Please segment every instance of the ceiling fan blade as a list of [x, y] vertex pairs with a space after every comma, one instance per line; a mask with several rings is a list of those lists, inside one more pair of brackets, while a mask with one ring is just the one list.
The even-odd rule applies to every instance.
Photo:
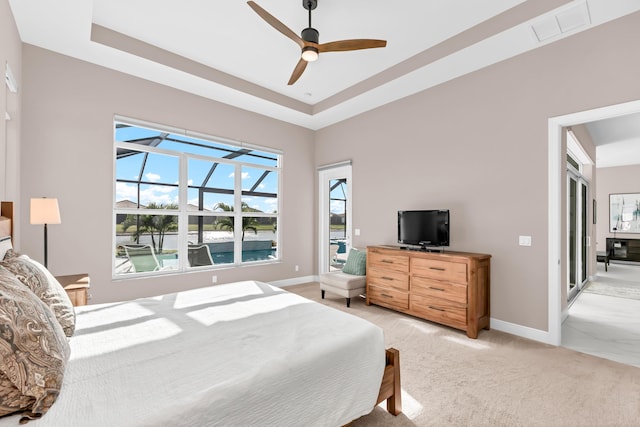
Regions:
[[305, 44], [303, 40], [294, 32], [281, 22], [253, 1], [247, 1], [247, 4], [261, 17], [269, 24], [284, 35], [296, 42], [302, 49]]
[[294, 69], [294, 70], [289, 80], [288, 85], [292, 85], [297, 81], [304, 71], [308, 63], [308, 62], [301, 58]]
[[386, 40], [364, 39], [352, 39], [348, 40], [344, 40], [324, 43], [318, 45], [319, 52], [324, 52], [347, 51], [364, 49], [385, 47], [387, 43]]

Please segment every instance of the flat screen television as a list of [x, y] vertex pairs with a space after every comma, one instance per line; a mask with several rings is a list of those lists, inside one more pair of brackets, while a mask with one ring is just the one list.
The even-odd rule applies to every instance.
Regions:
[[432, 247], [442, 247], [449, 246], [450, 227], [449, 218], [449, 210], [413, 210], [409, 211], [398, 211], [398, 243], [413, 246], [419, 246], [423, 248]]

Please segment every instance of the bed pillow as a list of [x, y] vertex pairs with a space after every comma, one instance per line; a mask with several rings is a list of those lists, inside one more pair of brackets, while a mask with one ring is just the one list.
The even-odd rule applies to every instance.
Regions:
[[66, 336], [71, 337], [75, 330], [75, 310], [68, 295], [62, 286], [48, 270], [41, 264], [36, 261], [31, 259], [26, 255], [21, 255], [11, 250], [9, 250], [4, 260], [0, 262], [0, 266], [4, 267], [12, 273], [25, 285], [43, 301], [52, 311], [62, 327]]
[[4, 259], [5, 256], [8, 251], [13, 249], [12, 245], [12, 241], [10, 236], [7, 236], [0, 238], [0, 260]]
[[70, 352], [69, 344], [59, 324], [50, 309], [30, 290], [26, 287], [9, 271], [0, 266], [0, 415], [6, 415], [17, 412], [23, 412], [20, 423], [39, 418], [46, 413], [56, 400], [62, 387], [64, 373]]
[[354, 248], [352, 248], [349, 253], [348, 257], [344, 266], [342, 270], [345, 273], [355, 275], [366, 275], [366, 251], [360, 251]]

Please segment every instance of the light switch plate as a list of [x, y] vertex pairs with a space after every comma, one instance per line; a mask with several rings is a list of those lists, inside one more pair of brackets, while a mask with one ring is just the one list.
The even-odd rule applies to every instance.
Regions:
[[531, 246], [532, 244], [532, 240], [531, 236], [519, 236], [519, 245], [522, 246]]

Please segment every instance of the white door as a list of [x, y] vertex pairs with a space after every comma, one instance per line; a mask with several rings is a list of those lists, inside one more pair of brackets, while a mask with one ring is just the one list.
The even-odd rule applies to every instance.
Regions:
[[336, 166], [319, 168], [319, 228], [318, 232], [319, 274], [341, 268], [351, 247], [351, 193], [352, 183], [350, 162]]

